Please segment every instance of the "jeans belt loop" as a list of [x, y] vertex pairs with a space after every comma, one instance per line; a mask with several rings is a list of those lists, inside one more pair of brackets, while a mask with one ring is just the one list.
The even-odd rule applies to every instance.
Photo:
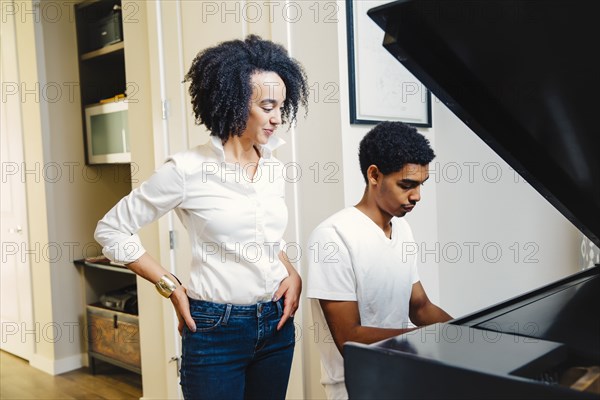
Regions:
[[225, 314], [222, 323], [222, 325], [227, 325], [228, 319], [229, 319], [232, 307], [232, 304], [227, 304], [226, 307]]
[[278, 316], [281, 317], [283, 314], [283, 312], [281, 304], [281, 299], [277, 301], [276, 302], [278, 312]]

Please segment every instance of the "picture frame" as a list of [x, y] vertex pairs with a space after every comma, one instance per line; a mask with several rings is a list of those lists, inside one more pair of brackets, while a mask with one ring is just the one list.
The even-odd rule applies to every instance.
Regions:
[[431, 127], [431, 92], [382, 46], [384, 33], [367, 15], [367, 10], [389, 2], [389, 0], [346, 0], [348, 61], [350, 106], [350, 124], [376, 124], [382, 121], [401, 121], [416, 127]]

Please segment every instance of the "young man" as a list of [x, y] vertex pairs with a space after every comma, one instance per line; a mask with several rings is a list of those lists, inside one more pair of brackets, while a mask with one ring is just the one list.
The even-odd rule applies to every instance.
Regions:
[[403, 252], [404, 244], [414, 242], [412, 231], [403, 216], [414, 208], [421, 197], [420, 188], [429, 177], [428, 166], [435, 156], [426, 139], [413, 128], [399, 122], [384, 122], [376, 126], [361, 140], [359, 152], [360, 165], [366, 184], [364, 195], [356, 206], [343, 209], [321, 223], [312, 233], [309, 239], [310, 259], [309, 263], [307, 296], [311, 299], [313, 316], [318, 325], [328, 327], [332, 337], [321, 338], [318, 343], [322, 365], [322, 379], [328, 399], [344, 399], [348, 397], [344, 382], [343, 359], [343, 344], [348, 341], [369, 344], [413, 330], [408, 323], [420, 326], [451, 320], [450, 315], [430, 302], [419, 280], [417, 269], [417, 256]]

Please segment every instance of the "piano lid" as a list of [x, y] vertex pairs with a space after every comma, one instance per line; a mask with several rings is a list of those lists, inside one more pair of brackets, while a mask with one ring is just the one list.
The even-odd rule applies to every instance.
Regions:
[[600, 26], [597, 22], [600, 9], [600, 3], [593, 1], [554, 1], [550, 0], [516, 1], [505, 0], [497, 1], [403, 0], [371, 9], [367, 14], [386, 32], [383, 45], [465, 123], [591, 240], [600, 246], [600, 66], [597, 50]]

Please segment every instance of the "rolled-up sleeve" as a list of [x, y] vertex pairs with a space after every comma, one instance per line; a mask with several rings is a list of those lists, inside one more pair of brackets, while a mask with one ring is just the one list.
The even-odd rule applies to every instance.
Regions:
[[94, 235], [95, 239], [102, 247], [103, 254], [112, 261], [126, 264], [137, 260], [146, 252], [137, 233], [142, 227], [154, 221], [181, 204], [185, 197], [185, 176], [173, 160], [169, 160], [162, 166], [146, 181], [117, 203], [98, 223]]

